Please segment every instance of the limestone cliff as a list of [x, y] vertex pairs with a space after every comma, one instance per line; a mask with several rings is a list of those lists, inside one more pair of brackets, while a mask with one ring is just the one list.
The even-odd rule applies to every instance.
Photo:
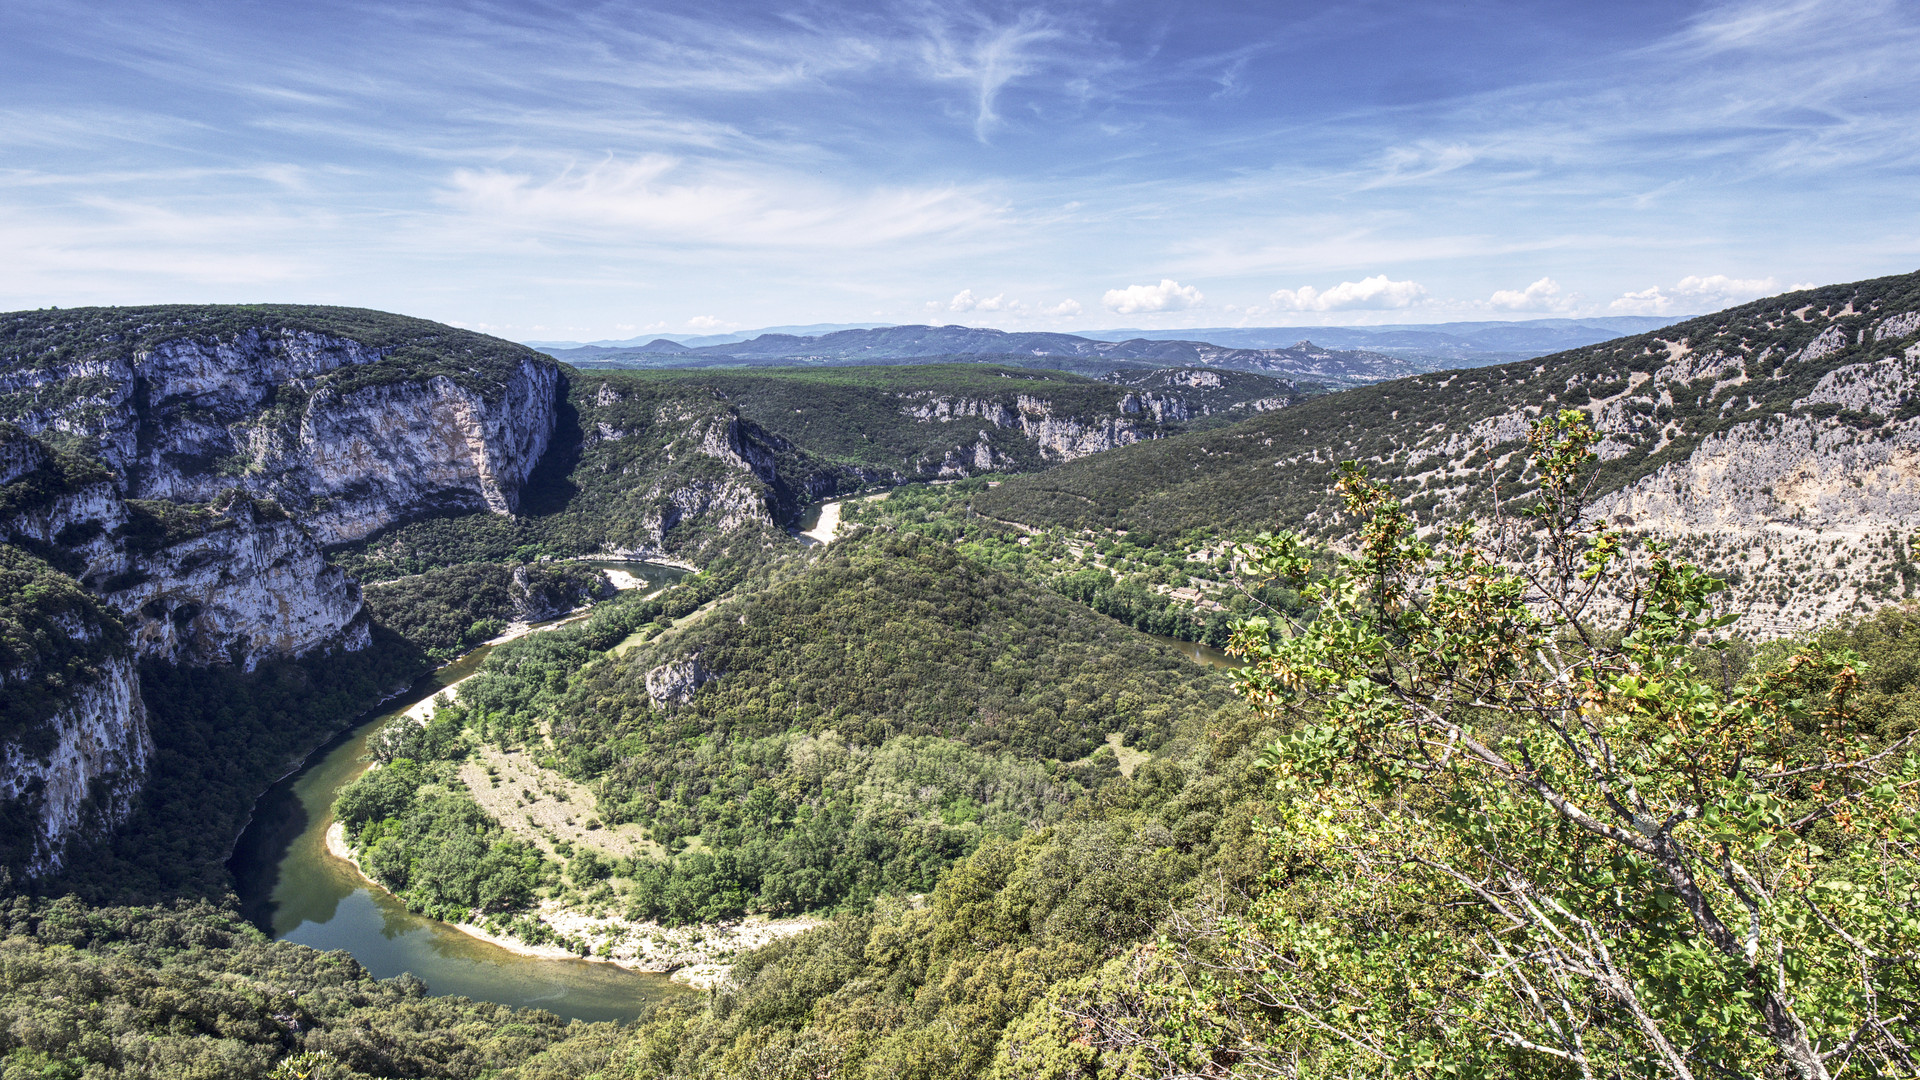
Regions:
[[712, 393], [661, 393], [659, 387], [608, 380], [578, 394], [582, 447], [574, 475], [606, 493], [604, 506], [596, 507], [608, 521], [601, 550], [623, 557], [689, 559], [721, 544], [756, 535], [772, 544], [803, 503], [857, 482], [865, 475], [856, 467], [827, 465], [742, 414], [740, 409]]
[[95, 834], [124, 820], [145, 775], [153, 747], [123, 626], [110, 608], [47, 563], [11, 545], [0, 545], [0, 823], [0, 860], [32, 875], [60, 866], [68, 839], [83, 832]]
[[1598, 500], [1594, 512], [1617, 526], [1676, 540], [1684, 553], [1729, 575], [1732, 603], [1745, 611], [1747, 628], [1764, 633], [1792, 633], [1912, 593], [1920, 574], [1911, 564], [1910, 540], [1920, 533], [1920, 290], [1911, 276], [1795, 294], [1710, 316], [1602, 349], [1601, 362], [1539, 366], [1531, 373], [1549, 391], [1454, 431], [1436, 431], [1405, 450], [1411, 480], [1448, 498], [1468, 493], [1474, 472], [1507, 467], [1521, 457], [1529, 423], [1548, 409], [1573, 406], [1586, 411], [1604, 437], [1599, 456], [1631, 477]]
[[511, 514], [554, 429], [559, 373], [555, 363], [527, 349], [430, 323], [341, 308], [163, 308], [21, 312], [0, 317], [0, 535], [7, 551], [44, 559], [43, 581], [68, 581], [112, 615], [97, 623], [55, 622], [39, 632], [53, 653], [108, 649], [75, 671], [46, 675], [24, 660], [4, 675], [25, 687], [53, 678], [61, 692], [8, 690], [17, 700], [0, 735], [0, 805], [35, 838], [7, 857], [31, 873], [54, 868], [69, 837], [122, 820], [138, 790], [151, 749], [135, 673], [140, 661], [253, 668], [264, 660], [367, 647], [370, 631], [358, 584], [325, 560], [323, 549], [419, 515], [452, 509]]
[[[1111, 396], [1090, 399], [1075, 386], [1052, 392], [1011, 390], [991, 396], [972, 396], [932, 390], [901, 392], [901, 414], [928, 425], [954, 425], [976, 421], [930, 471], [945, 479], [992, 471], [1019, 471], [1042, 465], [1071, 461], [1185, 430], [1182, 425], [1207, 417], [1262, 412], [1293, 403], [1293, 383], [1204, 368], [1177, 368], [1147, 372], [1119, 371], [1106, 380], [1118, 384]], [[1038, 454], [1024, 453], [1015, 440]]]
[[45, 728], [36, 739], [0, 742], [0, 802], [21, 832], [11, 839], [16, 862], [31, 877], [62, 866], [67, 845], [76, 837], [103, 833], [127, 818], [144, 781], [154, 749], [132, 659], [124, 655], [105, 661], [96, 680], [73, 687], [44, 719]]
[[558, 370], [547, 358], [523, 349], [477, 386], [440, 373], [421, 377], [389, 357], [398, 350], [300, 329], [252, 327], [226, 338], [162, 340], [148, 348], [0, 367], [0, 392], [14, 403], [10, 419], [31, 433], [55, 432], [86, 441], [101, 462], [120, 474], [126, 497], [203, 503], [236, 485], [294, 511], [323, 547], [359, 538], [402, 519], [430, 510], [475, 509], [512, 513], [523, 481], [544, 452], [553, 427]]
[[[1057, 408], [1051, 400], [1028, 394], [1015, 394], [1010, 401], [959, 397], [933, 392], [917, 392], [903, 395], [902, 414], [923, 422], [944, 424], [962, 420], [977, 420], [1032, 444], [1046, 460], [1068, 461], [1158, 436], [1153, 422], [1139, 422], [1150, 409], [1141, 396], [1130, 392], [1119, 397], [1105, 414], [1088, 410], [1076, 414]], [[993, 445], [994, 433], [975, 427], [971, 438], [948, 450], [935, 472], [942, 477], [962, 477], [986, 471], [1009, 471], [1020, 468], [1021, 459]], [[1151, 417], [1157, 423], [1167, 412], [1164, 402], [1156, 398], [1162, 410]]]
[[[170, 504], [134, 503], [130, 524], [148, 524], [148, 532], [122, 529], [129, 540], [117, 574], [87, 578], [124, 614], [136, 656], [195, 666], [229, 663], [248, 671], [268, 657], [298, 657], [329, 649], [359, 650], [370, 642], [359, 586], [342, 571], [328, 565], [314, 541], [276, 505], [235, 491], [209, 505], [184, 511]], [[161, 513], [175, 519], [164, 523], [153, 521]]]

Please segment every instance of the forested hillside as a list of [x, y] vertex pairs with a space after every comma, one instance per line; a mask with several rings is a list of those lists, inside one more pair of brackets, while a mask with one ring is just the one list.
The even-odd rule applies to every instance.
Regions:
[[[598, 820], [608, 826], [638, 822], [666, 858], [621, 862], [602, 904], [635, 920], [688, 921], [862, 907], [878, 895], [924, 893], [952, 862], [992, 837], [1012, 839], [1057, 821], [1092, 792], [1174, 738], [1218, 722], [1228, 704], [1225, 681], [1060, 596], [973, 564], [944, 543], [877, 533], [840, 543], [669, 629], [647, 625], [624, 641], [595, 626], [553, 632], [499, 648], [449, 712], [481, 741], [508, 752], [528, 750], [596, 794]], [[413, 812], [404, 799], [367, 819], [369, 826]]]
[[[1595, 477], [1596, 513], [1684, 543], [1695, 556], [1728, 566], [1741, 604], [1786, 631], [1912, 593], [1906, 538], [1920, 527], [1920, 494], [1905, 464], [1920, 448], [1920, 273], [1786, 294], [1643, 334], [1518, 364], [1423, 375], [1326, 396], [1228, 428], [1137, 446], [1008, 482], [974, 501], [978, 512], [1035, 526], [1116, 529], [1158, 538], [1222, 525], [1248, 530], [1295, 526], [1323, 536], [1337, 528], [1328, 487], [1340, 461], [1359, 460], [1430, 521], [1491, 512], [1495, 496], [1513, 501], [1531, 489], [1524, 443], [1529, 421], [1558, 407], [1583, 409], [1603, 434]], [[1818, 575], [1819, 591], [1799, 590], [1788, 569]]]

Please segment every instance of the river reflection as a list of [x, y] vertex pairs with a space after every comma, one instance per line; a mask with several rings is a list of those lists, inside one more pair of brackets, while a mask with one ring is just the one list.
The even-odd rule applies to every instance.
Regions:
[[1149, 634], [1148, 636], [1168, 646], [1194, 662], [1216, 669], [1231, 669], [1245, 666], [1242, 662], [1236, 660], [1222, 650], [1205, 644], [1187, 641], [1167, 636]]
[[[325, 839], [337, 791], [365, 771], [367, 739], [391, 718], [477, 670], [492, 647], [484, 646], [433, 673], [312, 755], [300, 771], [275, 784], [260, 800], [230, 862], [245, 915], [274, 936], [324, 950], [346, 950], [375, 975], [384, 979], [409, 971], [427, 982], [430, 992], [546, 1009], [564, 1017], [590, 1021], [631, 1019], [648, 1003], [685, 990], [664, 976], [631, 972], [610, 964], [525, 957], [409, 911], [388, 893], [367, 883], [350, 864], [327, 852]], [[665, 585], [686, 571], [649, 564], [605, 564]]]

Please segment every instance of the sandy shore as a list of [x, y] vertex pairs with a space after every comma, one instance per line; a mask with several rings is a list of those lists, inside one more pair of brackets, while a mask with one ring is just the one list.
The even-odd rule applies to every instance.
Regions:
[[841, 513], [841, 500], [835, 500], [821, 504], [821, 512], [818, 520], [813, 528], [802, 531], [799, 535], [822, 545], [829, 544], [835, 539], [839, 528]]
[[[652, 922], [637, 922], [609, 913], [570, 907], [544, 899], [531, 914], [560, 935], [587, 945], [589, 956], [556, 944], [533, 945], [475, 923], [450, 921], [445, 925], [518, 955], [535, 958], [609, 963], [637, 972], [671, 974], [674, 979], [700, 989], [719, 984], [738, 955], [821, 925], [819, 920], [804, 917], [777, 919], [756, 916], [734, 921], [669, 928]], [[585, 824], [596, 817], [593, 798], [587, 788], [538, 768], [527, 755], [482, 746], [479, 760], [464, 765], [461, 778], [479, 803], [510, 832], [537, 845], [548, 857], [558, 858], [552, 840], [561, 839], [611, 855], [651, 856], [659, 852], [640, 827], [628, 825], [588, 830]], [[388, 891], [365, 872], [344, 836], [344, 825], [336, 820], [323, 834], [327, 854], [346, 862], [368, 887]], [[580, 610], [544, 625], [517, 623], [485, 644], [498, 644], [584, 619], [591, 609]], [[462, 678], [407, 709], [403, 715], [425, 724], [442, 701], [456, 701]], [[677, 623], [686, 626], [716, 605], [712, 602]], [[538, 789], [539, 795], [531, 804], [524, 801], [519, 792]], [[497, 781], [485, 771], [489, 763], [496, 768]]]
[[[636, 972], [671, 975], [674, 980], [702, 990], [720, 984], [740, 954], [820, 926], [822, 921], [805, 917], [773, 919], [757, 915], [734, 921], [669, 928], [651, 922], [636, 923], [614, 916], [594, 916], [544, 899], [533, 914], [559, 934], [589, 944], [589, 956], [554, 944], [530, 945], [510, 935], [496, 933], [476, 923], [452, 922], [444, 924], [517, 955], [541, 959], [608, 963]], [[344, 837], [344, 825], [334, 821], [324, 834], [327, 853], [349, 864], [368, 887], [388, 891], [364, 871]]]

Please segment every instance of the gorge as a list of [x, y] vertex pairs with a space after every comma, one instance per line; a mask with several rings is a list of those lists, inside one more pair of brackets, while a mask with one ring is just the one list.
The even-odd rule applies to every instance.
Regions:
[[[1718, 652], [1729, 688], [1809, 641], [1857, 651], [1862, 742], [1894, 755], [1920, 697], [1908, 659], [1920, 488], [1914, 458], [1920, 274], [1795, 292], [1603, 344], [1493, 367], [1422, 373], [1347, 389], [1204, 364], [1088, 375], [995, 363], [584, 369], [481, 334], [375, 312], [302, 307], [80, 309], [0, 315], [0, 797], [9, 929], [20, 1015], [149, 991], [142, 972], [162, 970], [228, 1011], [179, 1023], [184, 1053], [249, 1055], [246, 1076], [325, 1049], [345, 1076], [1102, 1075], [1167, 1020], [1132, 989], [1171, 986], [1232, 942], [1207, 934], [1267, 902], [1318, 919], [1307, 867], [1263, 823], [1347, 804], [1288, 800], [1265, 763], [1317, 713], [1281, 714], [1238, 697], [1221, 648], [1250, 617], [1312, 619], [1313, 593], [1252, 575], [1245, 546], [1260, 532], [1298, 530], [1315, 575], [1343, 565], [1354, 521], [1327, 493], [1342, 460], [1363, 463], [1429, 539], [1540, 496], [1536, 421], [1576, 415], [1595, 432], [1589, 506], [1631, 553], [1667, 543], [1728, 583], [1712, 600], [1746, 632]], [[602, 962], [512, 957], [446, 923], [560, 953], [630, 959], [709, 936], [712, 987], [694, 995]], [[53, 1052], [132, 1074], [135, 1052], [45, 1033], [106, 1023], [96, 1018], [5, 1028], [0, 1055]], [[806, 921], [805, 933], [723, 948], [725, 929], [764, 919]], [[376, 888], [324, 848], [331, 818]], [[421, 706], [444, 681], [470, 675], [455, 701]], [[567, 624], [505, 642], [508, 631], [570, 612]]]

